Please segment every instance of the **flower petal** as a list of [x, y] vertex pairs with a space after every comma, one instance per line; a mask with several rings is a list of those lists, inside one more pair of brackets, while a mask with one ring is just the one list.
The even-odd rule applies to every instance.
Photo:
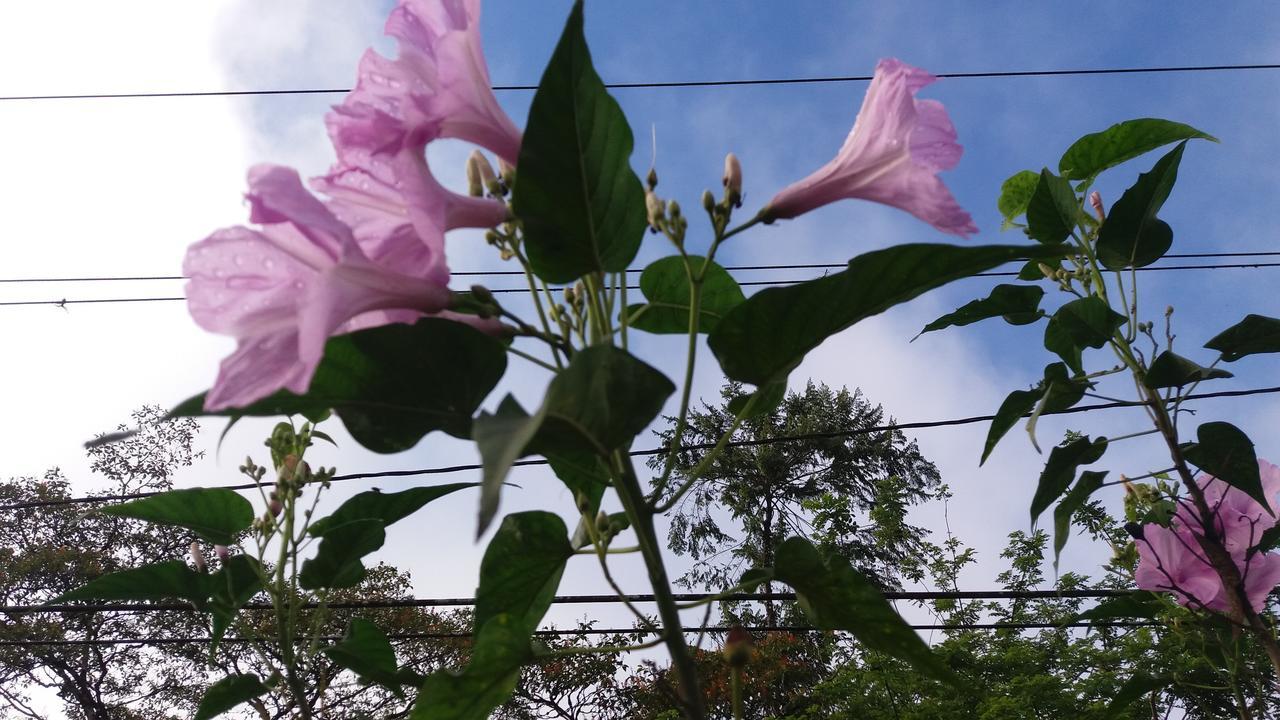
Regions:
[[209, 331], [241, 337], [261, 335], [293, 326], [296, 303], [313, 273], [311, 269], [284, 251], [259, 232], [244, 227], [234, 227], [217, 231], [188, 249], [182, 270], [190, 279], [186, 287], [188, 308], [198, 325]]
[[298, 353], [298, 338], [296, 330], [285, 329], [279, 332], [239, 339], [237, 350], [222, 361], [218, 378], [205, 400], [205, 410], [215, 411], [246, 406], [281, 389], [286, 389], [297, 394], [305, 393], [315, 370], [316, 362], [308, 363], [301, 360]]

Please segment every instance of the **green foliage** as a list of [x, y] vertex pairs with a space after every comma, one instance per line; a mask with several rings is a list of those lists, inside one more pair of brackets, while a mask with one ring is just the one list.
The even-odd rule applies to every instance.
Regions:
[[321, 540], [315, 556], [305, 560], [298, 574], [299, 585], [305, 589], [334, 588], [346, 588], [355, 586], [363, 579], [366, 570], [360, 559], [381, 548], [385, 541], [385, 526], [380, 520], [371, 518], [351, 520], [342, 524], [331, 526], [320, 536]]
[[1108, 443], [1104, 436], [1092, 441], [1087, 437], [1080, 437], [1053, 448], [1040, 476], [1030, 509], [1031, 519], [1033, 526], [1040, 514], [1070, 486], [1080, 465], [1087, 465], [1097, 461], [1105, 453]]
[[240, 674], [226, 677], [210, 686], [202, 698], [194, 716], [194, 720], [210, 720], [270, 691], [269, 687], [262, 682], [256, 674]]
[[170, 412], [175, 417], [222, 415], [235, 419], [250, 416], [302, 415], [315, 420], [332, 409], [343, 421], [351, 435], [366, 448], [387, 454], [409, 449], [428, 433], [439, 429], [459, 437], [468, 436], [472, 415], [506, 370], [506, 354], [500, 342], [460, 322], [425, 317], [413, 325], [394, 324], [331, 337], [307, 393], [300, 396], [284, 390], [244, 408], [205, 412], [203, 394], [185, 401]]
[[475, 437], [484, 468], [479, 528], [482, 533], [497, 512], [501, 486], [513, 463], [521, 456], [536, 453], [582, 458], [584, 453], [606, 458], [615, 450], [624, 447], [657, 416], [674, 386], [663, 374], [624, 350], [613, 346], [596, 345], [577, 352], [567, 368], [551, 381], [541, 406], [535, 414], [528, 416], [513, 398], [507, 397], [494, 414], [482, 413], [475, 421]]
[[534, 659], [524, 621], [501, 613], [489, 619], [476, 633], [474, 651], [469, 663], [460, 671], [440, 670], [430, 675], [422, 685], [417, 700], [409, 717], [413, 720], [488, 720], [491, 712], [510, 697], [519, 680], [521, 666]]
[[629, 164], [634, 140], [627, 119], [595, 71], [583, 31], [582, 1], [576, 2], [532, 100], [519, 158], [519, 172], [513, 194], [514, 210], [524, 223], [525, 245], [534, 273], [548, 282], [569, 282], [590, 273], [624, 271], [638, 251], [646, 224], [645, 202], [641, 184]]
[[844, 630], [852, 633], [865, 648], [906, 661], [926, 675], [951, 684], [959, 683], [959, 679], [929, 648], [899, 615], [871, 581], [859, 573], [845, 559], [832, 555], [822, 556], [814, 546], [802, 538], [790, 538], [778, 547], [774, 570], [775, 577], [795, 589], [798, 601], [817, 627], [830, 630]]
[[1063, 304], [1051, 317], [1045, 329], [1044, 347], [1060, 356], [1071, 370], [1078, 374], [1083, 373], [1082, 354], [1084, 348], [1102, 348], [1126, 322], [1124, 316], [1112, 310], [1107, 303], [1096, 296], [1091, 295]]
[[465, 482], [413, 488], [393, 493], [386, 493], [376, 490], [361, 492], [344, 501], [334, 512], [323, 518], [316, 519], [308, 528], [308, 534], [322, 538], [331, 528], [357, 520], [377, 520], [385, 526], [389, 526], [416, 512], [429, 503], [458, 491], [479, 486], [479, 483]]
[[1070, 237], [1077, 223], [1077, 219], [1080, 214], [1079, 203], [1069, 181], [1044, 169], [1040, 174], [1035, 188], [1026, 207], [1027, 235], [1033, 239], [1043, 243], [1060, 243]]
[[401, 684], [420, 684], [423, 678], [415, 678], [413, 673], [402, 674], [399, 670], [395, 651], [387, 637], [374, 622], [357, 617], [351, 620], [341, 641], [323, 648], [321, 652], [336, 664], [353, 672], [365, 680], [383, 685], [399, 695]]
[[1227, 422], [1207, 422], [1197, 428], [1197, 443], [1183, 443], [1181, 450], [1187, 461], [1231, 486], [1244, 492], [1259, 503], [1270, 514], [1271, 500], [1267, 497], [1262, 485], [1257, 459], [1252, 441], [1240, 430]]
[[1185, 124], [1155, 118], [1140, 118], [1119, 123], [1103, 131], [1087, 135], [1076, 141], [1063, 155], [1059, 163], [1059, 173], [1069, 180], [1089, 180], [1101, 172], [1150, 151], [1173, 142], [1198, 138], [1217, 142], [1216, 138]]
[[1170, 226], [1156, 217], [1176, 182], [1178, 168], [1185, 146], [1185, 140], [1157, 162], [1150, 172], [1140, 175], [1136, 183], [1128, 189], [1112, 207], [1098, 233], [1097, 244], [1098, 259], [1108, 270], [1148, 266], [1164, 255], [1172, 244], [1173, 232]]
[[907, 244], [867, 253], [851, 259], [848, 268], [832, 275], [786, 287], [772, 287], [758, 292], [729, 312], [709, 336], [708, 343], [729, 379], [759, 385], [785, 378], [803, 360], [805, 355], [832, 335], [932, 289], [1013, 260], [1060, 257], [1065, 249], [1059, 246], [986, 246], [968, 247], [934, 244]]
[[1164, 350], [1153, 360], [1143, 380], [1146, 387], [1156, 389], [1183, 386], [1211, 379], [1232, 378], [1233, 374], [1224, 370], [1202, 366], [1169, 350]]
[[493, 618], [501, 615], [508, 618], [512, 628], [523, 628], [527, 636], [535, 630], [548, 609], [557, 589], [567, 561], [575, 552], [567, 537], [567, 530], [562, 519], [553, 513], [538, 511], [527, 511], [506, 516], [486, 549], [480, 568], [480, 580], [476, 595], [475, 622], [477, 628], [482, 628]]
[[[1033, 390], [1017, 390], [1010, 393], [999, 407], [989, 428], [980, 462], [984, 464], [1000, 440], [1019, 419], [1031, 413], [1040, 405], [1040, 414], [1059, 412], [1075, 405], [1082, 397], [1090, 385], [1087, 380], [1070, 378], [1064, 363], [1052, 363], [1045, 368], [1043, 378]], [[1035, 426], [1030, 426], [1029, 431], [1033, 433]]]
[[1013, 325], [1023, 325], [1032, 323], [1045, 315], [1038, 307], [1045, 291], [1038, 286], [1001, 284], [994, 287], [988, 297], [972, 301], [952, 312], [940, 317], [927, 325], [921, 330], [921, 334], [953, 326], [962, 326], [994, 317], [1003, 317], [1005, 321]]
[[1007, 229], [1012, 226], [1015, 219], [1026, 212], [1031, 199], [1037, 188], [1040, 180], [1040, 175], [1030, 170], [1023, 170], [1006, 179], [1002, 185], [997, 204], [999, 210], [1003, 218], [1002, 229]]
[[248, 529], [254, 519], [252, 505], [236, 492], [220, 488], [191, 488], [169, 491], [153, 496], [103, 508], [100, 512], [119, 517], [130, 517], [157, 524], [182, 527], [191, 530], [198, 537], [211, 543], [225, 545], [232, 545], [239, 534]]
[[209, 589], [206, 575], [191, 570], [182, 560], [171, 560], [106, 574], [74, 590], [61, 594], [49, 602], [66, 602], [76, 600], [154, 600], [179, 599], [188, 600], [199, 607], [206, 606], [209, 596]]
[[1253, 314], [1249, 314], [1240, 322], [1217, 335], [1208, 342], [1204, 347], [1220, 351], [1224, 361], [1233, 362], [1247, 356], [1256, 354], [1280, 352], [1280, 319]]
[[736, 280], [721, 266], [700, 256], [683, 257], [678, 255], [663, 258], [652, 263], [642, 272], [639, 283], [647, 303], [630, 305], [625, 311], [630, 317], [630, 327], [655, 334], [686, 334], [689, 330], [690, 277], [686, 265], [686, 261], [694, 273], [704, 273], [698, 314], [698, 333], [710, 333], [726, 313], [745, 299]]
[[1070, 537], [1070, 527], [1072, 518], [1087, 501], [1092, 494], [1101, 487], [1107, 473], [1098, 471], [1084, 471], [1077, 482], [1059, 503], [1054, 512], [1054, 564], [1056, 568], [1062, 550]]

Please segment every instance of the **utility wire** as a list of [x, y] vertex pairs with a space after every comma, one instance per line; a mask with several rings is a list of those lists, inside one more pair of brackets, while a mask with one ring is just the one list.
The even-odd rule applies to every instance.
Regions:
[[[0, 284], [30, 283], [97, 282], [132, 281], [175, 281], [192, 279], [188, 275], [142, 275], [140, 276], [111, 276], [0, 278]], [[807, 269], [833, 269], [847, 267], [848, 261], [842, 262], [751, 265], [724, 266], [726, 271], [757, 271]], [[1280, 251], [1255, 251], [1251, 252], [1230, 252], [1172, 253], [1163, 255], [1162, 259], [1266, 257], [1280, 256]], [[465, 271], [452, 271], [451, 275], [456, 277], [473, 276], [522, 276], [526, 273], [522, 270], [469, 270]], [[625, 272], [629, 274], [638, 274], [643, 272], [644, 268], [629, 268]], [[1256, 265], [1248, 264], [1240, 267], [1256, 267]], [[1211, 267], [1197, 265], [1184, 267]]]
[[[1214, 72], [1280, 69], [1280, 64], [1257, 63], [1179, 66], [1115, 67], [1111, 68], [944, 72], [934, 74], [940, 78], [963, 79], [1077, 76], [1197, 72]], [[343, 94], [350, 92], [351, 88], [314, 88], [306, 89], [196, 91], [27, 95], [0, 96], [0, 101], [23, 101], [202, 97], [275, 96]], [[871, 81], [872, 75], [848, 75], [844, 76], [822, 76], [704, 80], [617, 82], [604, 84], [610, 89], [723, 87], [844, 83]], [[538, 85], [524, 84], [492, 85], [494, 91], [534, 91]]]
[[[61, 307], [78, 304], [100, 304], [154, 302], [170, 302], [187, 300], [182, 296], [163, 297], [74, 299], [5, 301], [0, 303], [0, 307], [51, 305]], [[1280, 267], [1280, 262], [1266, 263], [1151, 266], [1134, 269], [1139, 272], [1158, 271], [1217, 270], [1230, 269], [1252, 269]], [[737, 284], [742, 287], [757, 286], [789, 286], [821, 278], [808, 278], [777, 281], [773, 280], [742, 281]], [[974, 274], [961, 279], [972, 277], [1015, 277], [1020, 273], [1013, 271], [1006, 272], [987, 272]], [[528, 287], [493, 288], [489, 291], [494, 294], [527, 293]], [[844, 268], [846, 264], [826, 264], [807, 266], [817, 268]], [[640, 290], [640, 285], [627, 285], [628, 290]]]
[[[937, 630], [942, 631], [1052, 629], [1079, 628], [1123, 628], [1156, 626], [1161, 623], [1147, 622], [1057, 623], [1038, 622], [1032, 623], [1009, 623], [1003, 622], [964, 624], [910, 624], [913, 630]], [[0, 646], [79, 646], [205, 644], [213, 642], [211, 637], [179, 637], [163, 638], [144, 638], [50, 639], [0, 640]], [[653, 635], [664, 631], [638, 628], [618, 628], [596, 629], [578, 628], [574, 629], [550, 629], [533, 631], [534, 636]], [[447, 639], [466, 640], [472, 639], [472, 633], [460, 632], [416, 632], [412, 633], [391, 633], [386, 635], [388, 640]], [[827, 631], [808, 625], [764, 626], [746, 628], [750, 633], [787, 633], [842, 632], [846, 631]], [[726, 633], [732, 626], [682, 627], [682, 633]], [[309, 642], [314, 639], [330, 642], [342, 641], [344, 636], [328, 635], [315, 637], [297, 638], [295, 642]], [[262, 642], [261, 638], [221, 638], [221, 643], [243, 643]]]
[[[952, 599], [1094, 599], [1130, 595], [1133, 590], [1098, 588], [1100, 589], [948, 591], [889, 591], [882, 594], [889, 600], [918, 601]], [[195, 612], [195, 608], [187, 603], [95, 603], [81, 604], [10, 605], [0, 607], [0, 613], [8, 614], [119, 612]], [[325, 603], [324, 607], [335, 610], [358, 609], [466, 607], [475, 605], [476, 597], [457, 598], [422, 598]], [[795, 593], [758, 593], [737, 593], [725, 596], [701, 593], [676, 593], [671, 596], [675, 602], [698, 602], [713, 598], [729, 602], [768, 601], [794, 601]], [[559, 596], [552, 599], [552, 604], [606, 604], [626, 602], [637, 603], [655, 602], [654, 594], [639, 594], [623, 595], [605, 594]], [[274, 606], [268, 603], [250, 603], [241, 607], [250, 610], [273, 610]], [[319, 603], [309, 602], [299, 606], [305, 609], [319, 608]]]
[[[953, 419], [900, 423], [843, 431], [834, 431], [744, 440], [736, 440], [726, 443], [726, 447], [751, 447], [789, 442], [859, 436], [897, 430], [911, 430], [974, 424], [993, 420], [996, 415], [988, 414]], [[0, 506], [0, 511], [8, 511], [44, 507], [138, 499], [163, 494], [166, 490], [124, 494], [90, 496], [19, 502]], [[327, 479], [331, 482], [350, 480], [449, 474], [483, 469], [481, 464], [463, 464], [457, 465], [418, 469], [385, 471], [336, 475]], [[1108, 409], [1145, 406], [1144, 401], [1113, 401], [1042, 412], [1041, 416], [1073, 414]], [[1263, 388], [1190, 394], [1180, 401], [1252, 396], [1280, 393], [1280, 386]], [[669, 447], [628, 451], [631, 457], [642, 457], [667, 453]], [[530, 459], [513, 462], [512, 467], [543, 466], [550, 464], [544, 459]], [[716, 443], [699, 443], [679, 446], [677, 451], [711, 449]], [[219, 486], [219, 489], [246, 490], [258, 488], [259, 484], [250, 482], [236, 485]]]

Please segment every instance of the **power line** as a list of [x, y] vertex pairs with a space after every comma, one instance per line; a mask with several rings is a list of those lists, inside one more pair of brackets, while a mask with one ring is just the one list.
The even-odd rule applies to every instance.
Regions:
[[[961, 623], [911, 624], [913, 630], [963, 631], [970, 630], [1004, 630], [1094, 628], [1126, 628], [1159, 626], [1157, 622], [1079, 622], [1057, 623], [1039, 622], [1017, 623], [1002, 622], [965, 624]], [[7, 646], [31, 647], [36, 646], [81, 646], [207, 644], [212, 642], [212, 637], [182, 637], [158, 638], [125, 638], [0, 640], [0, 647]], [[548, 629], [534, 631], [533, 635], [544, 637], [602, 635], [653, 635], [663, 631], [640, 628], [577, 628], [573, 629]], [[433, 639], [471, 640], [473, 635], [467, 632], [416, 632], [412, 633], [388, 633], [386, 639], [395, 641]], [[753, 633], [786, 633], [847, 632], [843, 631], [828, 631], [809, 625], [764, 626], [744, 628]], [[733, 626], [682, 627], [682, 633], [726, 633]], [[297, 638], [296, 642], [308, 642], [314, 639], [329, 642], [342, 641], [344, 636], [327, 635], [315, 637]], [[243, 643], [264, 642], [260, 638], [221, 638], [220, 643]]]
[[[961, 600], [1038, 599], [1093, 599], [1130, 595], [1132, 590], [1098, 588], [1098, 589], [938, 591], [890, 591], [882, 593], [887, 600], [919, 601], [953, 599]], [[119, 612], [195, 612], [195, 607], [185, 603], [93, 603], [95, 604], [23, 605], [0, 606], [0, 614], [12, 614]], [[324, 607], [335, 610], [361, 609], [463, 607], [475, 606], [475, 597], [455, 598], [422, 598], [325, 603]], [[736, 593], [722, 597], [704, 593], [676, 593], [671, 596], [675, 602], [698, 602], [713, 598], [729, 602], [794, 601], [795, 593], [758, 593]], [[634, 594], [628, 595], [598, 594], [557, 596], [551, 602], [558, 605], [579, 604], [648, 603], [657, 600], [654, 594]], [[250, 603], [241, 607], [251, 610], [273, 610], [274, 606], [267, 603]], [[309, 602], [299, 606], [305, 609], [319, 608], [319, 603]]]
[[[7, 301], [0, 302], [0, 307], [36, 306], [47, 305], [62, 307], [80, 304], [99, 304], [183, 301], [187, 299], [181, 295], [167, 297], [137, 297], [115, 298], [39, 300]], [[1134, 269], [1139, 272], [1240, 269], [1254, 269], [1280, 267], [1280, 261], [1271, 263], [1251, 263], [1229, 264], [1152, 266]], [[808, 278], [806, 279], [742, 281], [737, 283], [741, 287], [758, 286], [789, 286], [820, 278]], [[977, 273], [966, 277], [1017, 277], [1018, 271]], [[493, 288], [489, 291], [494, 294], [527, 293], [529, 288], [518, 287], [516, 288]], [[845, 268], [847, 263], [841, 264], [817, 264], [806, 266], [816, 268]], [[639, 285], [628, 285], [627, 290], [639, 290]]]
[[[137, 276], [111, 276], [0, 278], [0, 284], [38, 283], [141, 281], [167, 281], [190, 280], [191, 276], [179, 275], [141, 275]], [[726, 271], [759, 271], [807, 269], [833, 269], [847, 267], [848, 261], [842, 262], [775, 264], [724, 266]], [[1172, 253], [1164, 255], [1163, 259], [1262, 257], [1273, 257], [1280, 256], [1280, 251], [1254, 251], [1252, 252], [1228, 252]], [[526, 273], [522, 270], [468, 270], [464, 271], [452, 271], [451, 275], [456, 277], [473, 276], [522, 276]], [[625, 272], [629, 274], [638, 274], [643, 272], [645, 268], [629, 268]], [[1256, 267], [1251, 264], [1240, 267]], [[1210, 267], [1208, 266], [1187, 266], [1191, 267]]]
[[[1280, 69], [1280, 64], [1257, 63], [1180, 66], [1115, 67], [1111, 68], [946, 72], [936, 73], [936, 77], [954, 79], [980, 79], [1077, 76], [1266, 70]], [[195, 91], [21, 95], [0, 96], [0, 101], [21, 101], [208, 97], [276, 96], [346, 94], [351, 88], [311, 88], [302, 89]], [[614, 89], [651, 89], [820, 84], [863, 82], [873, 79], [871, 75], [835, 75], [780, 78], [757, 78], [735, 79], [625, 82], [605, 83], [606, 87]], [[538, 85], [525, 84], [504, 84], [491, 86], [494, 91], [534, 91]]]
[[[897, 430], [913, 430], [974, 424], [993, 420], [996, 415], [989, 414], [942, 420], [899, 423], [845, 431], [834, 431], [744, 440], [736, 440], [726, 443], [726, 447], [751, 447], [789, 442], [857, 436]], [[14, 503], [0, 506], [0, 511], [137, 499], [163, 494], [165, 490], [123, 494], [76, 497]], [[330, 482], [350, 480], [449, 474], [483, 469], [481, 464], [461, 464], [430, 468], [384, 471], [338, 475], [328, 478]], [[1042, 412], [1041, 416], [1073, 414], [1108, 409], [1145, 406], [1144, 401], [1113, 401]], [[1239, 397], [1280, 393], [1280, 386], [1263, 388], [1190, 394], [1181, 401]], [[669, 452], [669, 447], [628, 451], [631, 457], [650, 456]], [[529, 459], [513, 462], [511, 467], [544, 466], [550, 464], [544, 459]], [[711, 449], [716, 443], [698, 443], [678, 447], [678, 451]], [[255, 482], [233, 485], [219, 486], [219, 489], [246, 490], [258, 488]]]

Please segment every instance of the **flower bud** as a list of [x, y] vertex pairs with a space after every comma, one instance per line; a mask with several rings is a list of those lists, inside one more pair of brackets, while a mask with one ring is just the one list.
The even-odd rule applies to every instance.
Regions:
[[1056, 279], [1056, 275], [1057, 269], [1054, 268], [1044, 263], [1037, 263], [1037, 266], [1043, 274], [1046, 279], [1052, 280]]
[[214, 551], [220, 562], [225, 563], [227, 562], [230, 556], [230, 551], [225, 545], [214, 545]]
[[658, 176], [656, 172], [656, 169], [651, 167], [647, 175], [646, 181], [648, 190], [652, 191], [658, 185]]
[[746, 665], [751, 660], [752, 648], [751, 636], [742, 626], [733, 626], [728, 633], [723, 650], [725, 659], [731, 667], [740, 668]]
[[495, 304], [495, 300], [491, 291], [483, 285], [475, 284], [470, 287], [470, 291], [473, 297], [479, 302], [487, 304]]
[[580, 512], [584, 513], [588, 511], [592, 503], [590, 498], [584, 492], [578, 492], [575, 499], [576, 500], [576, 504]]
[[742, 173], [740, 162], [734, 153], [730, 152], [725, 156], [723, 182], [729, 203], [736, 207], [741, 207]]
[[668, 202], [667, 209], [669, 215], [673, 218], [679, 218], [681, 215], [681, 208], [677, 201], [673, 200]]
[[653, 190], [651, 189], [646, 192], [645, 197], [646, 208], [648, 224], [653, 231], [657, 232], [660, 228], [665, 216], [663, 203]]
[[611, 522], [608, 514], [602, 510], [598, 512], [596, 520], [597, 529], [602, 533], [609, 533]]
[[1092, 191], [1089, 196], [1089, 201], [1100, 221], [1105, 220], [1105, 210], [1101, 196], [1098, 191]]
[[194, 565], [197, 572], [204, 573], [207, 567], [205, 557], [198, 542], [192, 542], [190, 548], [190, 554]]
[[500, 157], [498, 159], [498, 168], [500, 177], [508, 188], [513, 188], [516, 174], [516, 168], [504, 159]]
[[496, 181], [496, 176], [492, 166], [480, 150], [474, 150], [468, 158], [466, 167], [467, 171], [468, 189], [470, 195], [477, 197], [483, 196], [486, 189], [492, 186]]
[[269, 501], [268, 510], [272, 517], [278, 517], [282, 511], [283, 507], [281, 501], [277, 498], [273, 498]]
[[715, 205], [715, 198], [709, 190], [704, 190], [701, 199], [704, 208], [708, 213], [713, 212]]

